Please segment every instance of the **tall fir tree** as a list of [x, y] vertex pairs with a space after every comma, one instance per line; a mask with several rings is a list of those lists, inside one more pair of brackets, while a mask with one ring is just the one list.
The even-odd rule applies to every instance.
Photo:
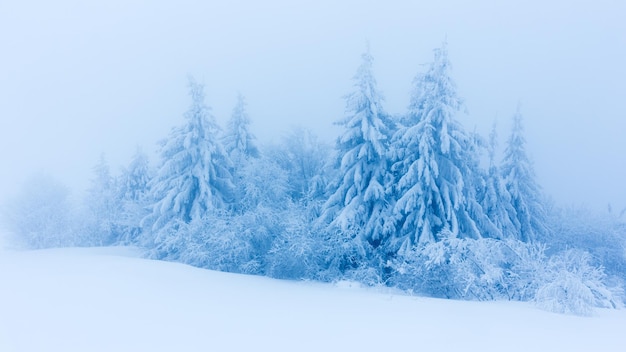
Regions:
[[482, 207], [489, 218], [499, 230], [502, 238], [517, 238], [519, 225], [509, 192], [502, 177], [500, 166], [496, 162], [497, 138], [496, 124], [494, 123], [489, 138], [488, 152], [489, 160], [489, 166], [486, 177], [485, 184], [485, 188], [481, 203]]
[[434, 61], [430, 66], [427, 72], [416, 77], [406, 120], [407, 126], [401, 129], [395, 134], [390, 154], [394, 163], [392, 168], [398, 180], [393, 190], [397, 199], [393, 212], [396, 223], [396, 235], [394, 239], [394, 250], [407, 250], [414, 244], [436, 241], [446, 236], [479, 238], [481, 234], [477, 224], [476, 216], [482, 216], [481, 212], [471, 211], [469, 204], [475, 204], [476, 191], [468, 181], [474, 177], [472, 173], [477, 165], [474, 141], [455, 118], [463, 106], [463, 100], [458, 96], [456, 85], [450, 75], [451, 66], [448, 56], [447, 45], [445, 41], [441, 48], [435, 49]]
[[513, 117], [513, 126], [511, 134], [506, 147], [504, 158], [502, 164], [502, 174], [505, 182], [506, 188], [511, 197], [511, 201], [516, 214], [518, 238], [523, 241], [530, 242], [535, 240], [547, 231], [545, 223], [546, 219], [546, 212], [543, 203], [541, 189], [535, 178], [534, 168], [531, 161], [526, 152], [526, 143], [522, 121], [521, 107], [518, 105], [516, 112]]
[[388, 204], [385, 193], [385, 185], [389, 180], [386, 153], [392, 123], [382, 107], [382, 97], [378, 90], [372, 70], [373, 58], [368, 49], [362, 56], [362, 62], [353, 79], [355, 91], [346, 96], [346, 117], [337, 124], [346, 128], [336, 144], [339, 177], [334, 186], [334, 191], [323, 207], [322, 218], [332, 219], [330, 224], [345, 233], [360, 234], [361, 238], [376, 246], [385, 238], [385, 215]]
[[255, 144], [254, 140], [257, 138], [249, 131], [250, 119], [246, 107], [247, 105], [244, 97], [242, 94], [238, 94], [236, 104], [233, 110], [227, 126], [226, 132], [223, 138], [223, 144], [225, 149], [234, 161], [237, 161], [243, 158], [259, 157], [259, 151]]
[[[209, 108], [205, 103], [204, 87], [190, 78], [189, 85], [189, 93], [192, 101], [189, 109], [184, 115], [186, 122], [183, 126], [172, 129], [168, 138], [161, 142], [161, 152], [162, 164], [150, 184], [151, 196], [155, 201], [152, 207], [152, 213], [142, 220], [142, 227], [154, 234], [163, 231], [176, 232], [177, 224], [186, 223], [200, 219], [209, 211], [226, 207], [231, 199], [233, 190], [231, 171], [231, 162], [218, 138], [219, 128]], [[159, 235], [155, 241], [159, 243]]]

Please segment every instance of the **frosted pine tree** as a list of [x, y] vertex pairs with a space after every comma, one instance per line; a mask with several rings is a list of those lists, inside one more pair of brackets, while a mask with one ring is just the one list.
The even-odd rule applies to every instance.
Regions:
[[372, 71], [373, 58], [368, 50], [362, 56], [362, 62], [354, 78], [355, 91], [346, 96], [346, 117], [338, 123], [346, 129], [338, 139], [336, 145], [340, 178], [336, 181], [334, 191], [323, 207], [322, 218], [331, 219], [331, 224], [345, 233], [360, 234], [361, 238], [376, 246], [384, 237], [384, 214], [388, 205], [385, 195], [385, 185], [388, 180], [388, 163], [386, 155], [390, 130], [390, 120], [383, 110], [381, 102], [382, 98], [378, 90]]
[[496, 164], [495, 157], [497, 145], [497, 136], [495, 122], [489, 137], [489, 145], [488, 149], [489, 157], [489, 167], [485, 184], [485, 190], [481, 204], [485, 212], [489, 218], [499, 230], [503, 238], [516, 238], [518, 233], [519, 223], [516, 217], [516, 213], [511, 201], [511, 197], [501, 176], [500, 167]]
[[254, 142], [255, 136], [249, 131], [250, 119], [247, 112], [245, 99], [243, 95], [239, 94], [237, 98], [237, 102], [232, 112], [232, 114], [227, 126], [226, 132], [223, 138], [223, 144], [226, 150], [234, 161], [238, 161], [243, 158], [259, 157], [259, 151]]
[[86, 233], [88, 237], [85, 241], [96, 245], [109, 245], [117, 241], [119, 234], [119, 215], [121, 211], [121, 206], [116, 196], [116, 180], [111, 174], [109, 165], [103, 153], [99, 161], [93, 169], [94, 175], [85, 200], [86, 204], [86, 213], [83, 219]]
[[407, 250], [412, 244], [436, 241], [446, 236], [479, 238], [481, 234], [468, 209], [468, 204], [475, 201], [475, 189], [465, 181], [473, 178], [472, 172], [477, 163], [473, 139], [455, 118], [463, 105], [462, 99], [458, 96], [456, 86], [450, 75], [451, 66], [448, 57], [446, 42], [442, 47], [435, 50], [435, 59], [425, 74], [421, 74], [416, 77], [406, 120], [407, 125], [395, 134], [390, 154], [394, 163], [392, 168], [398, 178], [394, 190], [397, 201], [393, 211], [396, 224], [395, 250]]
[[134, 243], [140, 231], [140, 221], [149, 214], [148, 210], [149, 202], [149, 184], [152, 174], [147, 155], [138, 147], [128, 167], [123, 170], [118, 182], [118, 197], [121, 204], [122, 213], [119, 220], [121, 227], [121, 235], [120, 242], [125, 243]]
[[177, 229], [182, 224], [201, 219], [207, 212], [225, 207], [232, 197], [233, 187], [230, 171], [231, 162], [218, 138], [219, 129], [209, 107], [205, 104], [204, 87], [190, 79], [189, 90], [192, 101], [190, 108], [184, 115], [186, 122], [183, 126], [174, 128], [167, 139], [161, 142], [161, 152], [162, 164], [151, 183], [151, 195], [155, 201], [152, 207], [152, 213], [142, 221], [144, 229], [156, 236], [153, 240], [156, 247], [163, 246], [161, 255], [168, 255], [166, 246], [175, 246]]
[[508, 141], [502, 165], [502, 174], [505, 181], [506, 188], [511, 196], [511, 201], [516, 215], [517, 223], [516, 223], [519, 239], [526, 242], [532, 241], [545, 232], [546, 228], [545, 224], [546, 218], [545, 210], [542, 201], [541, 189], [535, 179], [534, 169], [525, 149], [526, 142], [524, 136], [524, 131], [522, 123], [522, 116], [519, 105], [513, 117], [513, 125], [512, 132]]
[[143, 152], [141, 148], [137, 148], [128, 167], [123, 169], [120, 177], [119, 178], [119, 197], [126, 200], [136, 201], [145, 197], [149, 189], [149, 182], [151, 178], [151, 171], [148, 156]]
[[246, 192], [245, 187], [247, 181], [243, 179], [245, 173], [244, 169], [248, 168], [253, 161], [250, 159], [260, 157], [258, 148], [254, 145], [255, 136], [249, 131], [250, 119], [246, 110], [246, 103], [243, 95], [238, 94], [237, 101], [227, 125], [222, 141], [225, 149], [233, 163], [231, 171], [235, 185], [235, 199], [232, 209], [236, 212], [241, 212], [249, 209], [245, 204]]

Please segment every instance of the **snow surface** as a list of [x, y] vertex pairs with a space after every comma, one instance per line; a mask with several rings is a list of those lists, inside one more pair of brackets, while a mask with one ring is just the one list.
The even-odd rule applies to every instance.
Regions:
[[439, 351], [623, 351], [626, 346], [626, 310], [598, 310], [593, 317], [568, 316], [544, 312], [527, 303], [511, 302], [468, 302], [434, 299], [396, 294], [390, 291], [362, 288], [351, 283], [331, 284], [284, 281], [198, 269], [180, 264], [142, 259], [133, 248], [76, 248], [29, 251], [0, 250], [0, 351], [117, 351], [400, 351], [432, 349]]

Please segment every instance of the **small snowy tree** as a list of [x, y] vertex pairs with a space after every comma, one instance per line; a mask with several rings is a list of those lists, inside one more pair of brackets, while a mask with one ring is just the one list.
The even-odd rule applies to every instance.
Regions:
[[151, 177], [150, 163], [147, 155], [138, 147], [128, 167], [122, 170], [122, 174], [119, 178], [119, 186], [118, 192], [120, 198], [133, 201], [137, 201], [145, 197], [149, 190], [149, 184]]
[[397, 182], [393, 190], [397, 198], [393, 211], [396, 222], [395, 250], [407, 250], [414, 244], [431, 242], [439, 239], [441, 233], [449, 233], [454, 237], [458, 236], [480, 238], [481, 234], [476, 222], [486, 220], [473, 218], [468, 205], [475, 202], [476, 195], [472, 183], [465, 181], [473, 178], [472, 172], [477, 162], [472, 138], [455, 118], [464, 103], [457, 93], [456, 86], [450, 75], [451, 64], [448, 59], [446, 43], [441, 48], [435, 50], [435, 59], [425, 74], [418, 75], [413, 82], [415, 86], [409, 107], [409, 114], [406, 120], [407, 125], [396, 133], [390, 152], [393, 162], [393, 169], [397, 176]]
[[338, 139], [336, 148], [338, 153], [339, 178], [334, 185], [334, 191], [324, 206], [322, 217], [331, 220], [331, 226], [339, 228], [344, 234], [352, 233], [360, 235], [362, 239], [376, 246], [385, 238], [385, 217], [388, 206], [388, 201], [385, 194], [385, 185], [389, 182], [388, 165], [386, 154], [391, 123], [382, 106], [382, 97], [378, 91], [372, 70], [373, 59], [368, 49], [362, 56], [362, 62], [354, 78], [355, 91], [346, 97], [347, 116], [338, 123], [346, 129]]
[[513, 126], [511, 135], [508, 141], [502, 166], [502, 173], [507, 190], [511, 197], [511, 201], [515, 211], [516, 219], [514, 223], [517, 227], [518, 238], [523, 241], [532, 241], [547, 231], [546, 226], [546, 214], [542, 200], [541, 188], [536, 181], [532, 163], [526, 152], [524, 133], [522, 122], [522, 116], [519, 105], [513, 117]]
[[121, 205], [116, 195], [116, 179], [111, 175], [110, 168], [103, 153], [93, 170], [94, 174], [85, 199], [85, 206], [86, 212], [83, 220], [85, 228], [87, 244], [96, 245], [109, 245], [117, 241], [120, 234], [119, 222], [119, 217], [121, 213]]
[[244, 185], [250, 183], [246, 181], [245, 169], [256, 159], [260, 157], [260, 153], [254, 142], [255, 138], [249, 130], [250, 120], [246, 108], [246, 104], [243, 95], [239, 94], [237, 98], [237, 102], [232, 112], [231, 117], [228, 122], [226, 131], [222, 139], [223, 144], [225, 149], [233, 163], [231, 171], [235, 188], [235, 198], [232, 204], [232, 210], [239, 213], [246, 210]]
[[185, 114], [186, 123], [182, 126], [173, 129], [167, 139], [161, 142], [161, 152], [162, 164], [155, 177], [150, 183], [151, 196], [155, 201], [152, 207], [152, 213], [142, 220], [143, 227], [153, 234], [151, 239], [157, 248], [164, 239], [159, 234], [163, 229], [165, 234], [175, 235], [179, 223], [189, 223], [193, 220], [202, 218], [206, 213], [214, 209], [224, 208], [232, 198], [233, 186], [230, 170], [232, 163], [217, 137], [219, 129], [209, 107], [205, 104], [203, 86], [191, 79], [189, 85], [192, 102], [190, 108]]
[[249, 131], [250, 119], [247, 112], [245, 99], [243, 95], [239, 94], [225, 133], [223, 140], [223, 144], [226, 151], [236, 164], [242, 161], [239, 159], [246, 159], [252, 157], [259, 157], [259, 151], [254, 142], [255, 136]]
[[485, 183], [485, 189], [481, 203], [484, 211], [492, 222], [499, 230], [504, 238], [517, 238], [519, 223], [512, 202], [511, 197], [502, 178], [499, 166], [495, 163], [495, 158], [497, 143], [497, 136], [495, 122], [489, 137], [489, 167]]
[[138, 147], [128, 167], [123, 170], [118, 183], [118, 197], [121, 204], [121, 214], [119, 219], [119, 223], [121, 227], [121, 237], [119, 240], [124, 243], [134, 243], [140, 231], [140, 223], [143, 218], [149, 214], [149, 184], [152, 174], [147, 155]]

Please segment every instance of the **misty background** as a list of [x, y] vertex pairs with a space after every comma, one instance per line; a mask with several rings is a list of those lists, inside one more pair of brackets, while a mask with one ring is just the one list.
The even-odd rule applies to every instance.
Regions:
[[231, 1], [223, 3], [186, 0], [167, 2], [114, 0], [97, 4], [62, 0], [52, 3], [40, 1], [0, 2], [0, 161], [0, 200], [15, 195], [24, 179], [35, 172], [47, 172], [79, 193], [87, 186], [102, 152], [115, 171], [128, 163], [138, 145], [153, 155], [158, 140], [165, 138], [172, 127], [180, 124], [189, 102], [186, 86], [188, 74], [205, 84], [208, 103], [222, 126], [231, 113], [238, 92], [245, 94], [254, 132], [262, 143], [280, 139], [293, 125], [307, 128], [331, 144], [339, 132], [333, 124], [344, 115], [344, 95], [351, 90], [351, 77], [369, 40], [379, 87], [386, 97], [385, 109], [393, 114], [406, 111], [412, 79], [432, 58], [432, 50], [447, 38], [453, 74], [469, 113], [459, 119], [468, 130], [475, 129], [485, 136], [496, 119], [502, 148], [510, 132], [510, 121], [518, 102], [522, 103], [528, 150], [535, 163], [536, 176], [546, 192], [560, 204], [579, 203], [605, 208], [610, 202], [617, 211], [626, 207], [626, 153], [624, 98], [626, 75], [626, 3], [619, 1], [485, 1], [378, 1]]

